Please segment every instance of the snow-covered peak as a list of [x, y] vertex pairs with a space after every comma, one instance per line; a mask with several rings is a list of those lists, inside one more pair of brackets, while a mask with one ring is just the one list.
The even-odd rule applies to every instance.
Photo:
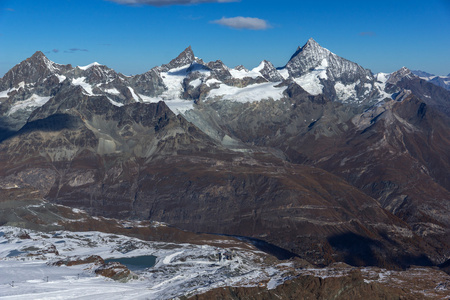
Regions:
[[297, 50], [286, 65], [285, 67], [292, 78], [297, 78], [308, 73], [312, 70], [316, 69], [323, 65], [324, 59], [327, 61], [327, 74], [330, 80], [341, 81], [345, 84], [353, 83], [359, 79], [362, 82], [374, 79], [370, 71], [363, 68], [355, 63], [338, 56], [327, 49], [322, 47], [313, 39], [309, 39], [305, 45]]
[[77, 66], [78, 68], [82, 70], [86, 70], [94, 66], [100, 66], [102, 65], [97, 62], [94, 62], [85, 66]]
[[269, 81], [274, 82], [278, 82], [283, 80], [283, 78], [273, 65], [272, 63], [264, 59], [259, 65], [251, 70], [247, 70], [244, 66], [238, 66], [233, 69], [228, 69], [233, 78], [240, 79], [247, 78], [251, 78], [256, 79], [254, 78], [262, 77]]
[[375, 74], [375, 76], [374, 76], [376, 81], [378, 82], [385, 83], [389, 78], [391, 74], [392, 73], [384, 73], [380, 72], [380, 73]]
[[324, 49], [328, 51], [327, 49], [323, 48], [311, 37], [312, 38], [309, 38], [307, 42], [303, 48], [320, 48]]
[[332, 53], [331, 52], [331, 51], [323, 47], [312, 38], [310, 38], [303, 47], [298, 47], [296, 52], [292, 55], [291, 60], [296, 57], [300, 54], [302, 54], [302, 56], [309, 55], [317, 55], [322, 57], [322, 58]]
[[259, 65], [251, 70], [249, 70], [242, 66], [239, 66], [233, 69], [229, 69], [230, 74], [231, 72], [232, 77], [237, 79], [250, 78], [256, 78], [262, 76], [261, 72], [260, 71], [264, 69], [265, 65], [265, 61], [262, 61]]
[[252, 70], [253, 71], [259, 72], [264, 69], [264, 66], [265, 68], [268, 63], [269, 65], [269, 62], [265, 60], [263, 60], [257, 67]]
[[328, 60], [332, 54], [330, 51], [322, 47], [315, 41], [311, 38], [303, 47], [299, 47], [288, 62], [285, 67], [289, 73], [293, 77], [299, 77], [321, 65], [324, 59]]

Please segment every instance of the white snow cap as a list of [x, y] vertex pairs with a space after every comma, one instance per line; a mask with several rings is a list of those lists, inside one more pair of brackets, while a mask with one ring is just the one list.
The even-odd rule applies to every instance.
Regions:
[[78, 68], [82, 70], [86, 70], [94, 66], [100, 66], [101, 64], [97, 62], [94, 62], [85, 66], [77, 66]]

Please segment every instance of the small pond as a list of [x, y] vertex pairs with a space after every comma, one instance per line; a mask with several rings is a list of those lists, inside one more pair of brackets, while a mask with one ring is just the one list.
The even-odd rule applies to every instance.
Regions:
[[27, 252], [16, 250], [11, 250], [7, 256], [5, 257], [15, 257], [20, 255]]
[[146, 255], [144, 256], [129, 257], [123, 258], [115, 258], [107, 259], [106, 258], [105, 263], [114, 262], [118, 262], [128, 267], [128, 269], [132, 270], [133, 271], [143, 270], [147, 268], [153, 267], [155, 265], [157, 257], [152, 255]]

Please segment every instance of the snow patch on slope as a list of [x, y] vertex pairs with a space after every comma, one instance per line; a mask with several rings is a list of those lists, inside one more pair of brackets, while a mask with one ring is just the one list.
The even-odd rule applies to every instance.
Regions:
[[259, 101], [267, 99], [279, 100], [283, 97], [283, 93], [286, 87], [274, 87], [279, 84], [270, 82], [268, 83], [254, 84], [242, 88], [230, 86], [222, 83], [218, 89], [212, 89], [206, 99], [209, 100], [219, 98], [222, 100], [226, 100], [245, 103], [246, 102], [252, 102]]
[[184, 114], [185, 112], [194, 108], [194, 102], [191, 100], [176, 99], [172, 100], [162, 100], [161, 98], [157, 97], [151, 97], [140, 94], [139, 95], [140, 97], [144, 103], [158, 103], [159, 101], [163, 101], [169, 108], [171, 111], [177, 115], [180, 114]]
[[10, 89], [3, 91], [0, 92], [0, 98], [6, 98], [8, 97], [8, 93], [9, 93], [17, 89], [13, 88], [11, 89]]
[[127, 88], [129, 89], [131, 94], [132, 94], [133, 99], [137, 102], [140, 102], [140, 100], [138, 96], [135, 92], [133, 88], [129, 87]]
[[193, 87], [194, 88], [196, 88], [202, 84], [202, 80], [199, 78], [198, 78], [194, 80], [189, 83], [189, 85]]
[[58, 79], [60, 83], [64, 81], [66, 78], [67, 77], [63, 75], [55, 74]]
[[358, 86], [360, 82], [358, 79], [358, 81], [348, 85], [344, 85], [341, 81], [336, 82], [334, 87], [335, 89], [337, 98], [344, 103], [349, 101], [350, 100], [354, 100], [357, 98], [357, 94], [355, 88], [357, 84]]
[[8, 116], [20, 110], [36, 109], [34, 108], [39, 107], [40, 107], [44, 105], [51, 97], [44, 97], [33, 94], [32, 96], [25, 100], [16, 102], [10, 109], [7, 113]]
[[385, 93], [386, 83], [392, 74], [390, 73], [378, 73], [374, 75], [375, 79], [374, 85], [377, 90], [378, 88], [378, 90], [380, 94], [380, 100], [382, 100], [386, 98], [392, 98], [392, 95], [386, 92]]
[[164, 83], [167, 88], [167, 90], [162, 93], [159, 97], [162, 100], [172, 100], [181, 99], [181, 93], [183, 89], [182, 87], [182, 83], [184, 79], [187, 74], [187, 70], [190, 65], [186, 65], [181, 67], [172, 69], [167, 72], [161, 72], [161, 77]]
[[72, 79], [72, 84], [74, 85], [78, 85], [82, 87], [90, 96], [94, 95], [93, 91], [92, 90], [92, 86], [85, 81], [86, 79], [86, 77], [78, 77], [80, 78], [76, 78]]
[[[142, 100], [143, 102], [150, 103], [156, 103], [160, 101], [164, 101], [169, 108], [173, 112], [177, 115], [182, 114], [188, 110], [193, 109], [193, 101], [181, 98], [181, 94], [183, 90], [182, 85], [183, 81], [188, 73], [188, 70], [191, 65], [187, 65], [177, 68], [170, 69], [169, 71], [160, 73], [162, 79], [164, 83], [167, 88], [162, 94], [156, 97], [151, 97], [140, 94], [138, 95]], [[205, 75], [209, 75], [211, 73], [209, 71], [205, 71], [201, 66], [202, 65], [194, 64], [193, 63], [191, 71], [197, 71]], [[191, 85], [199, 84], [197, 80], [192, 81]]]
[[44, 59], [43, 60], [45, 64], [50, 71], [54, 73], [59, 71], [59, 64], [57, 64], [51, 61], [46, 57], [44, 55]]
[[112, 103], [114, 106], [121, 107], [125, 105], [122, 103], [117, 102], [108, 97], [107, 97], [111, 104]]
[[114, 87], [114, 88], [106, 89], [103, 91], [109, 94], [118, 95], [121, 93]]
[[295, 78], [294, 81], [310, 94], [313, 95], [317, 95], [321, 94], [323, 90], [323, 86], [320, 82], [319, 78], [314, 74], [313, 73], [309, 73], [297, 78]]
[[320, 78], [325, 80], [328, 79], [327, 73], [328, 61], [324, 58], [319, 66], [307, 73], [297, 78], [294, 78], [294, 81], [302, 87], [306, 91], [312, 95], [320, 95], [323, 91], [323, 86], [320, 82]]

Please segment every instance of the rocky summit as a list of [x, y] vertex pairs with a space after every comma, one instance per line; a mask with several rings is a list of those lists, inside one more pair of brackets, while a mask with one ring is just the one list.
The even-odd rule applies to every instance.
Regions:
[[[450, 253], [450, 91], [403, 68], [391, 74], [376, 74], [331, 52], [310, 38], [280, 69], [265, 60], [251, 71], [243, 67], [230, 68], [221, 61], [203, 62], [189, 46], [176, 58], [143, 74], [126, 76], [98, 63], [76, 67], [54, 63], [39, 51], [14, 67], [0, 79], [0, 192], [23, 196], [86, 211], [89, 215], [131, 221], [163, 222], [182, 230], [236, 236], [264, 243], [315, 266], [325, 266], [338, 262], [360, 267], [369, 266], [400, 270], [412, 266], [447, 266]], [[222, 295], [248, 292], [246, 290], [215, 291]], [[359, 283], [365, 280], [348, 275], [345, 280]], [[328, 281], [337, 290], [347, 283]], [[283, 286], [276, 293], [296, 293]], [[363, 287], [356, 294], [365, 296], [369, 287]], [[2, 224], [11, 225], [9, 218], [2, 217]], [[292, 279], [308, 284], [304, 279]], [[377, 286], [379, 294], [386, 292]]]

